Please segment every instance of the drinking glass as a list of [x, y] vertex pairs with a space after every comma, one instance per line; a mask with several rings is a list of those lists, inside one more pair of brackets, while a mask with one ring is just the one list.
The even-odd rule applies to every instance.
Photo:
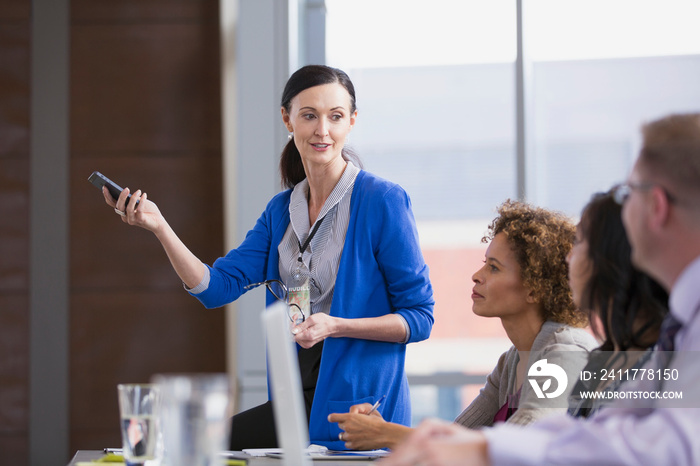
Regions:
[[118, 395], [120, 415], [123, 455], [127, 465], [143, 465], [146, 461], [159, 459], [160, 454], [158, 446], [159, 432], [159, 423], [157, 417], [160, 398], [158, 388], [151, 384], [118, 384]]
[[156, 374], [151, 381], [159, 388], [162, 396], [161, 417], [164, 451], [164, 463], [168, 466], [217, 466], [221, 464], [220, 454], [227, 446], [229, 427], [229, 387], [227, 374]]

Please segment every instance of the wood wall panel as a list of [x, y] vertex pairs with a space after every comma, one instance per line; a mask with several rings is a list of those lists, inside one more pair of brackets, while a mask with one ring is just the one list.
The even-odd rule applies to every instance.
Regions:
[[28, 282], [29, 278], [29, 193], [30, 77], [29, 73], [30, 53], [30, 0], [3, 0], [0, 4], [0, 448], [2, 464], [26, 465], [29, 460], [29, 298]]
[[70, 450], [100, 448], [120, 444], [116, 384], [124, 382], [145, 382], [158, 372], [225, 372], [225, 329], [223, 310], [207, 310], [184, 291], [165, 254], [152, 233], [126, 225], [104, 202], [101, 193], [86, 181], [89, 174], [96, 169], [124, 187], [143, 188], [158, 205], [178, 235], [203, 261], [210, 262], [223, 253], [218, 7], [218, 1], [169, 0], [78, 0], [71, 2], [71, 102], [70, 135], [71, 145], [70, 196], [71, 204], [70, 275], [71, 296], [70, 381]]
[[[29, 272], [29, 160], [25, 155], [15, 157], [0, 157], [0, 293], [17, 293], [28, 294]], [[0, 319], [0, 328], [3, 323]]]
[[15, 20], [6, 22], [0, 17], [0, 157], [19, 156], [28, 157], [29, 145], [29, 88], [30, 84], [29, 75], [29, 63], [30, 47], [29, 32], [30, 28], [27, 20]]
[[[221, 355], [225, 352], [224, 341], [223, 310], [206, 310], [183, 290], [162, 292], [117, 290], [113, 292], [74, 293], [71, 302], [71, 316], [72, 330], [70, 363], [74, 376], [71, 380], [71, 406], [77, 407], [71, 411], [72, 449], [91, 449], [120, 444], [116, 387], [117, 383], [148, 382], [154, 373], [191, 372], [222, 372]], [[109, 438], [109, 443], [96, 444], [91, 442]]]
[[28, 327], [29, 320], [28, 311], [29, 310], [27, 293], [17, 294], [2, 293], [0, 299], [0, 439], [7, 436], [16, 438], [25, 437], [24, 442], [28, 433], [28, 370], [29, 366]]
[[29, 445], [28, 438], [26, 434], [20, 435], [6, 435], [0, 436], [0, 452], [2, 452], [3, 460], [3, 464], [12, 465], [22, 465], [29, 464]]
[[156, 21], [160, 22], [168, 20], [195, 20], [208, 19], [217, 20], [218, 0], [121, 0], [117, 3], [113, 0], [72, 0], [71, 5], [72, 18], [74, 22], [109, 21]]
[[210, 263], [223, 253], [222, 189], [220, 176], [221, 162], [220, 157], [194, 155], [190, 157], [125, 157], [79, 158], [73, 160], [71, 184], [71, 204], [74, 208], [71, 229], [71, 285], [75, 291], [86, 289], [181, 289], [182, 285], [172, 268], [162, 248], [152, 233], [123, 223], [118, 215], [106, 204], [100, 191], [87, 181], [88, 175], [95, 170], [100, 171], [123, 187], [142, 188], [157, 205], [175, 231], [185, 243], [201, 260]]
[[27, 21], [30, 17], [31, 5], [31, 0], [3, 0], [0, 4], [0, 22], [7, 22], [19, 20]]
[[218, 151], [220, 147], [219, 103], [220, 97], [218, 70], [218, 50], [218, 30], [215, 24], [204, 23], [128, 24], [99, 24], [93, 25], [81, 24], [72, 28], [71, 115], [71, 144], [74, 154], [92, 156], [96, 154], [133, 152], [144, 158], [158, 152]]

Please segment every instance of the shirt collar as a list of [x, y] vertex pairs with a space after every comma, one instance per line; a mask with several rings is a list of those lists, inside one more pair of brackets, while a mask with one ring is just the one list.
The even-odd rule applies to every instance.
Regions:
[[669, 296], [669, 305], [674, 317], [684, 324], [688, 324], [693, 318], [695, 313], [700, 309], [700, 289], [697, 285], [700, 280], [700, 255], [684, 269], [674, 285]]
[[[308, 234], [311, 228], [309, 224], [308, 209], [308, 180], [306, 178], [294, 186], [291, 196], [289, 209], [292, 226], [299, 239]], [[347, 164], [338, 182], [325, 202], [318, 216], [317, 221], [325, 216], [347, 193], [351, 189], [360, 170], [347, 160]]]

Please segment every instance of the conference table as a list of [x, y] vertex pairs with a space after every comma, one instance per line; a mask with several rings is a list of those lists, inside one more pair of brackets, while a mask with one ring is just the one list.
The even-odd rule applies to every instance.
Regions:
[[[95, 461], [104, 456], [103, 450], [79, 450], [67, 466], [76, 466], [80, 463], [90, 463]], [[314, 466], [358, 466], [364, 464], [370, 464], [375, 460], [324, 460], [314, 459], [312, 462]], [[247, 461], [247, 466], [286, 466], [283, 460], [267, 457], [250, 457]], [[110, 463], [98, 463], [98, 464], [108, 466]], [[111, 463], [116, 465], [118, 463]]]

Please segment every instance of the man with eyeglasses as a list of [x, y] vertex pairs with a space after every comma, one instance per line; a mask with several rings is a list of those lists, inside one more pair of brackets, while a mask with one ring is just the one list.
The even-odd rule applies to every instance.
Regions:
[[[618, 400], [587, 420], [558, 415], [525, 428], [503, 425], [481, 431], [468, 430], [451, 423], [427, 421], [382, 464], [386, 466], [405, 465], [561, 465], [605, 464], [626, 465], [700, 465], [700, 305], [700, 113], [669, 116], [643, 126], [643, 148], [626, 183], [615, 188], [615, 197], [623, 206], [623, 221], [633, 249], [632, 258], [635, 264], [662, 284], [670, 293], [670, 312], [661, 329], [654, 356], [645, 368], [653, 374], [653, 380], [636, 378], [629, 381], [628, 398]], [[682, 393], [682, 399], [655, 399], [662, 393]]]

